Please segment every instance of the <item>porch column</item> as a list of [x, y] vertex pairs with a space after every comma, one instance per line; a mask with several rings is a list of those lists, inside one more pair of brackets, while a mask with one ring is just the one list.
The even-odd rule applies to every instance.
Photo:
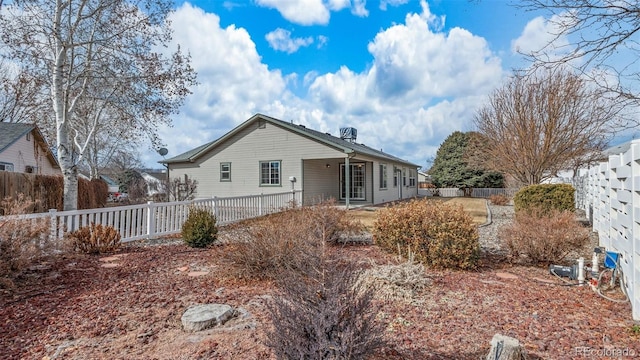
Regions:
[[345, 191], [345, 201], [346, 209], [349, 209], [350, 205], [350, 171], [349, 157], [348, 155], [345, 159], [345, 185], [344, 183]]

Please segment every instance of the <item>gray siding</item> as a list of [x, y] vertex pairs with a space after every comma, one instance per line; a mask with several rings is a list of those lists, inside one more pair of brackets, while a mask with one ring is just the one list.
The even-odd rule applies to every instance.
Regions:
[[[293, 184], [296, 190], [301, 190], [303, 185], [303, 159], [319, 159], [345, 157], [344, 153], [317, 142], [284, 129], [270, 123], [266, 123], [263, 128], [258, 128], [257, 121], [243, 130], [191, 164], [170, 164], [170, 178], [174, 178], [186, 175], [198, 181], [197, 197], [226, 196], [238, 196], [265, 193], [274, 193], [292, 190], [292, 185], [288, 178], [295, 177], [297, 181]], [[281, 160], [281, 186], [260, 186], [259, 179], [259, 161]], [[220, 162], [231, 162], [231, 181], [220, 182]]]

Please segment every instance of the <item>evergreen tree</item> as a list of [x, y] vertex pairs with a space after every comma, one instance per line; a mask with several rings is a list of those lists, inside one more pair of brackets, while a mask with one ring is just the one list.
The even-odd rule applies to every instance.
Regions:
[[432, 167], [429, 171], [433, 182], [436, 187], [457, 187], [465, 190], [465, 195], [470, 195], [470, 190], [475, 187], [502, 187], [504, 182], [502, 174], [492, 171], [488, 171], [479, 167], [470, 165], [468, 160], [474, 157], [481, 156], [482, 148], [477, 138], [478, 134], [472, 132], [466, 133], [456, 131], [445, 139], [438, 150]]

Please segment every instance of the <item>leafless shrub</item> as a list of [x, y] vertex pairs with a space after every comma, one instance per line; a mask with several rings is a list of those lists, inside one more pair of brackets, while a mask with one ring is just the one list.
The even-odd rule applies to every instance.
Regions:
[[509, 204], [509, 197], [506, 196], [501, 194], [493, 194], [495, 195], [490, 195], [488, 199], [492, 205], [504, 206]]
[[389, 264], [374, 266], [366, 270], [362, 275], [362, 282], [378, 289], [377, 296], [387, 301], [403, 301], [411, 303], [415, 301], [417, 295], [423, 291], [432, 281], [426, 276], [424, 264], [415, 262], [411, 253], [404, 262], [396, 264]]
[[537, 264], [546, 264], [563, 261], [572, 251], [582, 249], [589, 240], [588, 229], [577, 222], [575, 214], [570, 211], [549, 210], [545, 211], [534, 208], [528, 211], [517, 212], [513, 223], [502, 228], [499, 235], [508, 250], [510, 257], [513, 261], [522, 261]]
[[4, 217], [0, 218], [0, 287], [12, 287], [14, 276], [22, 270], [43, 256], [53, 253], [57, 248], [55, 243], [49, 239], [48, 234], [50, 228], [48, 219], [27, 219], [19, 216], [31, 213], [37, 203], [20, 194], [16, 199], [7, 198], [0, 203]]
[[361, 233], [362, 225], [349, 220], [347, 212], [334, 206], [332, 202], [312, 206], [292, 209], [249, 222], [245, 225], [246, 236], [239, 236], [247, 240], [237, 245], [237, 250], [226, 254], [246, 275], [251, 277], [275, 279], [281, 277], [284, 272], [293, 272], [308, 273], [310, 268], [317, 266], [319, 259], [320, 247], [327, 243], [334, 243], [347, 241], [351, 235]]
[[340, 261], [321, 256], [321, 260], [315, 268], [305, 276], [299, 273], [290, 274], [285, 281], [281, 281], [282, 292], [267, 305], [273, 326], [268, 333], [266, 344], [273, 350], [277, 359], [364, 359], [374, 354], [384, 343], [383, 338], [384, 326], [376, 320], [379, 309], [373, 305], [375, 288], [361, 281], [362, 271], [356, 268], [354, 264]]

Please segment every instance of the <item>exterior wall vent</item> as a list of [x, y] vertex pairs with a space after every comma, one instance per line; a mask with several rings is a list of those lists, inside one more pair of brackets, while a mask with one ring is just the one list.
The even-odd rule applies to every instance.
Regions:
[[344, 140], [346, 140], [353, 143], [356, 141], [357, 137], [357, 129], [356, 129], [352, 127], [346, 127], [344, 128], [340, 128], [340, 138]]

